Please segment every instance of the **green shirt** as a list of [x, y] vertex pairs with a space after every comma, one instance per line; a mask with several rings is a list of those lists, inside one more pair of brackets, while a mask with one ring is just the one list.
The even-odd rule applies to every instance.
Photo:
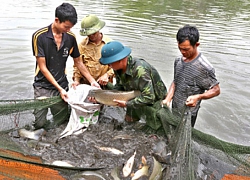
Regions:
[[114, 89], [125, 91], [137, 90], [141, 91], [141, 95], [127, 102], [127, 106], [130, 107], [135, 108], [139, 106], [149, 105], [153, 105], [156, 101], [163, 99], [164, 99], [167, 93], [167, 89], [160, 76], [157, 70], [151, 65], [143, 59], [133, 58], [129, 56], [127, 64], [127, 68], [125, 73], [121, 73], [123, 72], [121, 70], [115, 71], [116, 83]]

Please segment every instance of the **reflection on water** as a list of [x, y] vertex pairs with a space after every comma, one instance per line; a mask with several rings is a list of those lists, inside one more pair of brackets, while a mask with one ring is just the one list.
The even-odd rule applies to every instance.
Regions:
[[[250, 28], [249, 20], [250, 16], [249, 10], [250, 4], [248, 0], [221, 0], [217, 1], [207, 0], [173, 0], [169, 1], [161, 0], [143, 1], [145, 0], [130, 1], [112, 0], [108, 1], [100, 0], [86, 1], [88, 0], [76, 1], [71, 0], [67, 2], [74, 4], [77, 9], [79, 20], [75, 27], [72, 30], [76, 35], [78, 39], [81, 39], [79, 32], [81, 19], [86, 15], [91, 13], [96, 14], [107, 23], [102, 32], [132, 48], [132, 55], [144, 58], [156, 67], [162, 76], [168, 88], [173, 78], [173, 64], [174, 58], [180, 54], [177, 48], [175, 37], [178, 28], [186, 24], [196, 25], [200, 31], [200, 49], [214, 66], [221, 86], [221, 96], [203, 102], [197, 121], [196, 128], [216, 136], [224, 140], [249, 145], [250, 133], [250, 114], [248, 110], [250, 103], [249, 83], [248, 78], [250, 74], [249, 66]], [[12, 0], [1, 4], [0, 27], [0, 50], [1, 54], [0, 81], [0, 94], [1, 99], [16, 99], [33, 98], [33, 93], [32, 86], [35, 63], [35, 59], [32, 55], [31, 46], [31, 36], [34, 31], [53, 22], [55, 8], [64, 1], [59, 0], [55, 1], [49, 0], [37, 1], [29, 0], [24, 3], [19, 0]], [[68, 64], [69, 79], [71, 82], [72, 70], [72, 60], [69, 59]]]

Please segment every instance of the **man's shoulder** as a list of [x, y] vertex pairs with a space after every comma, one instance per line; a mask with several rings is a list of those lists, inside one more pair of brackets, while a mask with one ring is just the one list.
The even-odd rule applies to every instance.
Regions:
[[203, 54], [200, 54], [197, 60], [198, 60], [198, 61], [204, 68], [208, 70], [212, 70], [213, 68], [213, 66]]
[[102, 40], [105, 44], [113, 40], [108, 36], [103, 34]]
[[71, 31], [67, 32], [66, 35], [70, 36], [68, 37], [73, 37], [75, 40], [76, 38], [75, 34]]
[[181, 63], [182, 61], [182, 56], [179, 56], [175, 58], [174, 65], [176, 66], [178, 64], [183, 64]]
[[181, 61], [182, 60], [182, 56], [179, 56], [175, 58], [175, 61]]
[[49, 26], [48, 26], [41, 28], [34, 32], [33, 35], [34, 36], [38, 37], [39, 36], [46, 34], [49, 30]]
[[129, 61], [128, 61], [131, 67], [132, 66], [133, 68], [137, 68], [139, 67], [141, 69], [151, 69], [153, 66], [148, 62], [144, 59], [142, 58], [134, 57], [130, 56]]

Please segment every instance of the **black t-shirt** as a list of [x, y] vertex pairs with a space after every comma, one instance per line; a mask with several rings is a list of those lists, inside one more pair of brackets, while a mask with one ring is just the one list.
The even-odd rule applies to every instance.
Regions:
[[[33, 34], [32, 39], [32, 43], [33, 55], [40, 57], [45, 57], [46, 63], [47, 68], [58, 83], [62, 88], [68, 87], [68, 82], [66, 74], [66, 62], [69, 55], [73, 58], [79, 57], [80, 55], [78, 48], [77, 43], [75, 36], [72, 32], [64, 33], [63, 32], [61, 46], [57, 51], [57, 46], [54, 39], [52, 32], [51, 25], [47, 27], [41, 28]], [[45, 77], [40, 70], [36, 62], [36, 68], [35, 72], [34, 85], [35, 86], [41, 87], [49, 89], [56, 89]]]

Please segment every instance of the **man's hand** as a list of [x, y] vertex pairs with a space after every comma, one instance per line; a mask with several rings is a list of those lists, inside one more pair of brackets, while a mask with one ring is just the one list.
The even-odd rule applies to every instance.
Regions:
[[72, 86], [75, 91], [76, 89], [76, 85], [77, 87], [80, 83], [78, 81], [74, 81], [71, 86]]
[[162, 108], [164, 104], [165, 105], [169, 107], [170, 106], [170, 102], [165, 99], [161, 102]]
[[114, 100], [112, 101], [117, 103], [117, 106], [122, 107], [126, 107], [126, 105], [127, 101], [119, 100], [114, 99]]
[[96, 97], [88, 97], [88, 100], [93, 103], [98, 103], [95, 98]]
[[95, 86], [94, 87], [100, 88], [100, 86], [96, 81], [92, 81], [94, 82], [91, 82], [91, 86]]
[[106, 73], [100, 77], [97, 81], [100, 85], [107, 85], [108, 81], [109, 81], [109, 77], [107, 73]]
[[191, 107], [195, 107], [197, 103], [200, 99], [200, 95], [198, 94], [196, 95], [192, 95], [188, 97], [185, 103], [186, 105]]
[[62, 99], [66, 102], [68, 101], [68, 95], [66, 91], [62, 88], [59, 92], [60, 92], [60, 95]]

